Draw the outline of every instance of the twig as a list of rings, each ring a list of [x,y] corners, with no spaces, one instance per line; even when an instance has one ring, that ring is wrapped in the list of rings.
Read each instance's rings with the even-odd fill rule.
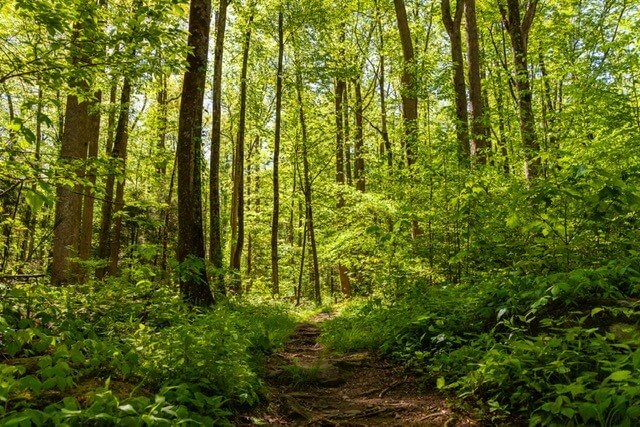
[[[405,380],[399,380],[397,381],[396,381],[387,387],[379,393],[378,397],[381,398],[392,389],[405,382]]]

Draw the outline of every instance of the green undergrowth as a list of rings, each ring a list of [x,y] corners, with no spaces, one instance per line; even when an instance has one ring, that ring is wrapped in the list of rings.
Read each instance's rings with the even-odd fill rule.
[[[490,420],[506,422],[516,416],[529,420],[530,425],[639,425],[640,416],[640,263],[636,257],[632,259],[613,261],[602,267],[540,276],[507,275],[483,280],[478,284],[422,287],[391,303],[380,297],[353,301],[337,318],[325,323],[321,340],[336,351],[376,350],[400,359],[425,376],[426,381],[479,405]]]
[[[189,310],[181,303],[175,290],[146,281],[132,284],[114,280],[80,287],[53,288],[45,286],[17,285],[1,290],[0,313],[0,424],[9,426],[50,425],[214,425],[227,423],[234,410],[257,403],[261,397],[262,385],[260,378],[264,356],[283,344],[292,331],[297,320],[285,305],[267,301],[249,302],[223,301],[211,309],[200,311]]]

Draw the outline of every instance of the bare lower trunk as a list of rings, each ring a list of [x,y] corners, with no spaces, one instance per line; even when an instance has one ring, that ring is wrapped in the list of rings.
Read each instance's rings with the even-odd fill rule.
[[[79,256],[81,260],[88,260],[91,256],[91,247],[93,232],[93,217],[95,201],[95,196],[94,188],[96,181],[96,175],[95,164],[93,164],[97,158],[98,152],[100,128],[100,112],[98,109],[100,105],[102,94],[99,90],[95,95],[95,101],[90,112],[90,119],[92,120],[90,137],[88,143],[88,161],[86,178],[89,184],[85,186],[83,200],[82,214],[81,233],[79,245]]]
[[[80,184],[69,185],[65,184],[59,184],[56,190],[56,201],[53,244],[53,262],[51,270],[51,280],[53,285],[62,285],[75,282],[79,279],[79,269],[77,265],[72,259],[78,256],[78,249],[80,234],[80,226],[82,215],[82,199],[83,189]],[[80,165],[86,159],[87,151],[87,142],[90,138],[92,123],[89,110],[91,102],[87,100],[80,102],[76,95],[68,95],[66,104],[64,129],[61,141],[60,163],[75,171],[75,175],[81,174]]]
[[[192,49],[187,56],[188,65],[184,77],[181,98],[177,151],[178,183],[178,238],[177,257],[181,269],[179,277],[181,294],[187,304],[203,306],[211,305],[214,301],[208,282],[205,265],[205,253],[203,229],[201,183],[202,131],[202,114],[206,74],[211,6],[210,0],[191,0],[188,44]]]
[[[125,172],[129,127],[131,87],[129,79],[124,79],[120,100],[120,107],[114,140],[110,153],[114,170],[111,170],[107,178],[104,199],[102,207],[102,215],[98,253],[98,258],[106,262],[108,259],[108,266],[102,267],[96,271],[97,278],[103,278],[107,273],[116,274],[117,270],[117,259],[116,246],[119,252],[120,230],[117,236],[118,243],[114,246],[115,234],[114,236],[115,227],[112,228],[115,215],[123,208],[124,190],[124,180],[119,180],[116,187],[116,174]],[[117,228],[121,230],[121,225]]]
[[[317,304],[321,304],[321,295],[319,267],[313,215],[312,196],[312,186],[310,176],[308,153],[308,142],[305,113],[302,94],[302,77],[298,74],[297,81],[297,92],[299,107],[299,113],[302,135],[303,178],[304,186],[303,190],[305,199],[305,207],[306,227],[308,231],[313,267],[314,296]]]

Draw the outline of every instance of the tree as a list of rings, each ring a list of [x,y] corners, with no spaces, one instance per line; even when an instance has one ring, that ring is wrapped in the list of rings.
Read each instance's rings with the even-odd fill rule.
[[[99,114],[98,101],[91,90],[92,80],[84,74],[79,73],[70,80],[70,92],[66,99],[64,130],[62,134],[59,160],[62,166],[72,171],[73,184],[65,183],[57,186],[53,241],[53,261],[51,266],[52,284],[61,285],[79,280],[81,275],[79,266],[71,260],[79,256],[81,242],[91,237],[83,238],[81,232],[92,231],[78,226],[82,223],[83,195],[83,187],[79,182],[88,153],[90,140],[94,144],[99,130],[94,128],[100,124],[94,115]],[[97,31],[94,20],[97,4],[86,4],[79,10],[80,20],[75,24],[70,54],[72,66],[78,70],[92,62],[94,54],[85,42]],[[86,251],[86,242],[83,249]]]
[[[271,229],[271,269],[272,291],[276,295],[280,293],[279,282],[278,253],[278,240],[279,210],[280,206],[279,199],[279,172],[281,133],[282,111],[283,73],[284,42],[283,17],[282,5],[278,13],[278,55],[276,83],[276,104],[274,138],[273,169],[273,205]]]
[[[385,43],[381,13],[378,0],[375,0],[376,16],[376,21],[378,32],[379,42],[378,46],[379,54],[379,77],[378,81],[379,85],[380,107],[380,114],[381,124],[380,131],[383,141],[380,148],[381,156],[386,154],[387,160],[387,166],[391,169],[393,165],[393,156],[387,123],[386,89],[385,68],[385,53],[384,55]]]
[[[202,210],[201,181],[202,107],[204,98],[211,9],[211,0],[192,0],[190,5],[188,46],[192,49],[187,56],[187,69],[184,75],[181,97],[177,150],[178,186],[178,235],[177,258],[181,264],[179,275],[181,292],[184,300],[189,304],[204,306],[211,305],[214,301],[208,282],[204,259],[205,255]]]
[[[490,135],[490,130],[487,122],[489,117],[485,114],[482,90],[482,82],[480,68],[480,51],[478,31],[476,16],[476,0],[465,0],[465,15],[467,34],[467,50],[469,93],[469,98],[471,110],[471,154],[474,156],[477,163],[483,164],[487,163],[491,146]]]
[[[303,183],[303,191],[305,203],[305,232],[308,233],[312,258],[314,291],[315,300],[318,305],[322,302],[317,246],[313,213],[312,180],[311,182],[308,148],[309,143],[308,138],[306,118],[303,99],[303,82],[300,70],[298,70],[296,80],[296,88],[299,107],[299,117],[302,136]]]
[[[214,57],[212,111],[212,123],[209,190],[210,194],[210,235],[209,258],[215,270],[215,281],[218,292],[224,295],[226,292],[224,284],[224,276],[221,271],[223,267],[223,261],[220,222],[221,205],[220,200],[220,173],[221,122],[222,112],[221,99],[224,43],[228,1],[221,0],[216,17],[216,23]]]
[[[464,68],[462,48],[461,25],[464,9],[464,0],[457,0],[454,15],[451,14],[451,9],[450,0],[441,0],[442,20],[449,36],[453,74],[454,95],[456,116],[456,132],[458,144],[458,158],[461,164],[469,164],[470,152],[468,128],[468,120],[466,87],[464,75]]]
[[[539,144],[536,137],[535,124],[535,117],[533,113],[532,91],[528,69],[528,37],[535,16],[538,0],[527,0],[524,10],[519,0],[506,0],[506,6],[504,0],[499,0],[499,7],[503,23],[509,34],[513,56],[519,115],[520,132],[525,153],[525,177],[530,180],[540,176],[542,164],[539,155]]]
[[[353,82],[355,93],[355,111],[356,135],[354,151],[355,156],[354,167],[354,173],[356,181],[356,189],[361,192],[365,192],[365,167],[363,153],[364,149],[363,120],[363,100],[360,79],[358,76]]]
[[[242,59],[242,66],[240,80],[240,106],[238,130],[234,155],[233,191],[232,195],[231,218],[231,245],[230,268],[239,274],[241,266],[241,258],[244,241],[244,231],[245,227],[244,216],[244,167],[246,123],[247,85],[247,74],[251,35],[251,27],[253,19],[253,11],[252,11],[247,22],[247,27],[244,36]],[[240,280],[236,279],[234,285],[234,292],[240,293]]]
[[[408,166],[412,166],[416,161],[416,155],[414,146],[417,142],[418,138],[418,103],[416,91],[414,55],[413,43],[408,23],[404,0],[394,0],[397,24],[400,36],[403,54],[403,63],[401,84],[402,84],[401,92],[404,133],[403,144],[405,149],[407,162]]]

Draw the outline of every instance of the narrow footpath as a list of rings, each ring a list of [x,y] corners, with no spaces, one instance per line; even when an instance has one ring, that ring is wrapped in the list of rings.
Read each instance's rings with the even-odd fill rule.
[[[330,316],[324,314],[314,317],[311,322],[300,324],[283,350],[271,356],[267,365],[267,402],[250,413],[240,416],[235,423],[239,425],[274,424],[278,425],[353,426],[396,426],[404,425],[439,426],[475,426],[479,424],[467,415],[452,409],[443,396],[436,390],[421,390],[418,380],[399,366],[380,359],[366,352],[337,356],[328,353],[317,341],[320,334],[319,324]]]

